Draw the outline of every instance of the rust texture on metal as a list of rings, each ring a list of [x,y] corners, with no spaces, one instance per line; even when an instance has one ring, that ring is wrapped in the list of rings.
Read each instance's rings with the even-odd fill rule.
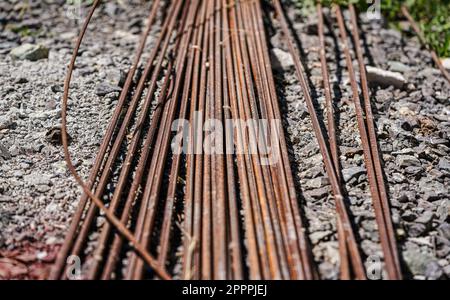
[[[73,166],[68,146],[67,123],[69,88],[77,55],[90,22],[101,1],[95,0],[80,33],[66,77],[62,109],[62,139],[68,168],[84,191],[49,279],[68,279],[67,257],[76,255],[82,260],[84,279],[141,279],[145,278],[178,279],[319,279],[316,268],[290,159],[279,98],[271,61],[266,22],[271,22],[285,37],[303,93],[299,101],[305,101],[329,181],[335,205],[341,279],[366,279],[365,269],[350,215],[342,181],[333,93],[330,85],[324,27],[324,14],[321,4],[317,5],[320,58],[326,109],[327,128],[322,130],[304,66],[281,1],[273,0],[273,7],[266,6],[264,1],[220,0],[153,1],[124,86],[87,181],[83,181]],[[371,105],[355,10],[349,6],[352,38],[355,42],[355,52],[360,71],[363,106],[361,102],[344,20],[340,8],[334,6],[351,83],[356,114],[386,267],[389,280],[402,278],[377,142]],[[158,21],[161,25],[151,49],[147,44],[148,36]],[[276,21],[267,16],[265,9],[276,11]],[[144,68],[141,76],[134,82],[138,67]],[[234,121],[232,128],[224,128],[229,120]]]

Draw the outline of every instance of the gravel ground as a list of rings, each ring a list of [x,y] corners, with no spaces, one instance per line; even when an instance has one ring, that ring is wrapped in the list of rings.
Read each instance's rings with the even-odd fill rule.
[[[364,32],[367,65],[401,73],[408,82],[403,88],[383,87],[372,84],[371,92],[379,143],[384,163],[384,170],[392,208],[392,213],[406,278],[423,279],[440,279],[450,275],[449,210],[449,174],[450,86],[434,67],[429,54],[422,50],[417,39],[403,36],[396,30],[388,29],[379,21],[368,21],[365,15],[361,15],[361,27]],[[284,63],[278,68],[279,90],[286,114],[285,124],[290,137],[292,158],[295,163],[299,192],[303,197],[311,242],[321,277],[329,279],[338,279],[338,246],[336,231],[334,203],[330,195],[331,189],[324,171],[322,159],[309,117],[288,50],[277,30],[270,40],[275,48],[274,56]],[[328,25],[326,40],[331,82],[334,91],[338,128],[338,139],[343,176],[351,210],[362,252],[370,261],[383,258],[364,163],[362,148],[352,100],[352,93],[343,53],[339,43],[339,34],[336,25],[332,31]],[[322,112],[322,118],[325,124],[325,100],[321,83],[321,72],[315,16],[305,20],[298,11],[291,11],[290,16],[305,55],[305,60],[313,87],[312,91]],[[328,24],[336,24],[336,20],[329,19]]]
[[[9,0],[0,2],[0,278],[42,278],[61,244],[81,192],[66,169],[59,140],[59,128],[63,79],[80,23],[67,14],[69,8],[64,1],[29,1],[28,7],[21,2]],[[367,47],[368,65],[401,73],[409,83],[402,88],[372,86],[372,100],[395,226],[406,278],[437,279],[450,278],[450,225],[449,221],[450,141],[450,87],[433,66],[430,56],[422,50],[417,39],[405,37],[378,21],[367,22],[362,14],[362,26]],[[71,141],[70,151],[82,176],[87,177],[118,96],[117,91],[139,37],[149,4],[137,1],[112,2],[102,7],[94,20],[78,58],[72,86],[69,122]],[[292,164],[298,180],[297,188],[308,222],[309,235],[322,278],[336,279],[338,275],[338,244],[336,238],[334,207],[317,144],[289,54],[278,30],[269,30],[280,97],[285,114],[285,123],[290,140]],[[327,34],[327,47],[338,115],[340,155],[349,203],[363,254],[372,258],[382,257],[353,106],[351,102],[351,91],[343,54],[338,46],[338,32],[334,30]],[[290,17],[301,43],[317,102],[323,110],[324,98],[320,84],[321,76],[314,16],[309,20],[301,17],[298,10],[290,8]],[[49,50],[49,57],[35,61],[13,59],[9,52],[22,44],[42,45]],[[5,268],[6,263],[13,264],[14,268]]]
[[[64,77],[81,21],[71,6],[63,5],[66,1],[29,1],[30,5],[25,6],[26,1],[1,1],[0,6],[0,150],[0,257],[15,257],[25,252],[29,257],[25,265],[43,260],[51,263],[57,248],[62,242],[80,195],[80,189],[69,174],[64,161],[60,142],[61,104]],[[126,1],[126,5],[110,3],[98,10],[84,41],[72,82],[68,121],[71,140],[70,151],[80,174],[86,178],[93,163],[98,148],[118,98],[119,85],[125,76],[124,72],[131,66],[131,56],[139,39],[143,23],[147,16],[149,4],[141,1]],[[9,54],[11,50],[26,43],[43,46],[50,50],[48,58],[35,61],[13,59]],[[19,263],[25,263],[18,258],[16,274],[5,274],[0,264],[0,277],[27,277],[28,271]],[[152,32],[149,45],[156,33]],[[23,13],[23,18],[18,18],[19,13]],[[87,12],[82,9],[81,16]]]

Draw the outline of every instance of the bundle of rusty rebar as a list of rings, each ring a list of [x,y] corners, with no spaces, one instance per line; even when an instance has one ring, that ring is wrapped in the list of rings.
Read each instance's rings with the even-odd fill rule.
[[[99,4],[97,0],[83,28],[71,63],[65,89],[63,111],[63,140],[69,168],[83,187],[84,192],[50,278],[67,278],[67,257],[76,256],[83,260],[83,278],[90,279],[138,279],[158,276],[167,279],[173,276],[184,279],[318,279],[315,268],[291,168],[265,29],[266,17],[261,0],[247,1],[207,0],[168,1],[158,37],[134,89],[132,87],[148,35],[154,25],[163,1],[154,1],[131,68],[87,183],[83,182],[72,165],[67,148],[66,115],[69,82],[77,53],[93,12]],[[341,261],[341,279],[366,279],[365,271],[343,193],[335,132],[332,94],[329,87],[323,27],[322,8],[318,6],[322,69],[327,106],[328,134],[330,141],[325,140],[309,90],[308,81],[280,1],[273,0],[274,7],[280,27],[289,46],[322,155],[336,205],[337,227]],[[350,5],[353,40],[360,69],[364,109],[359,100],[358,88],[347,43],[344,21],[339,7],[335,7],[352,85],[359,128],[364,150],[365,160],[389,278],[398,279],[401,275],[396,246],[378,150],[355,12]],[[95,249],[86,254],[84,250],[94,230],[98,233],[93,243]],[[104,217],[108,221],[97,226],[97,220]],[[226,125],[233,120],[231,132]]]

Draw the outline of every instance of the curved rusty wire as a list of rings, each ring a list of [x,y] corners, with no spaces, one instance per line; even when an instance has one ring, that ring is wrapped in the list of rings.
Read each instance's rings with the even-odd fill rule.
[[[98,176],[104,160],[112,137],[117,126],[122,112],[125,106],[127,97],[131,88],[131,85],[139,63],[149,34],[155,19],[159,0],[153,3],[150,13],[148,17],[146,29],[143,33],[135,54],[135,57],[129,71],[124,85],[119,97],[118,103],[114,111],[110,122],[108,126],[91,171],[88,181],[88,186],[90,189],[94,187],[95,180]],[[65,261],[71,250],[71,255],[77,255],[79,251],[74,248],[80,248],[79,241],[85,239],[84,237],[87,233],[83,233],[83,225],[79,230],[81,218],[83,218],[83,214],[87,207],[89,207],[83,220],[83,224],[90,222],[90,218],[93,219],[96,207],[91,205],[87,194],[83,193],[79,202],[78,207],[73,217],[65,240],[63,245],[59,251],[57,259],[51,271],[49,278],[54,279],[60,278],[61,274],[64,269]],[[80,233],[76,236],[78,228]]]
[[[68,168],[77,182],[82,188],[83,190],[100,210],[104,213],[107,220],[109,222],[115,227],[117,231],[127,239],[135,250],[142,258],[142,259],[152,267],[157,275],[163,279],[170,280],[170,276],[148,252],[144,246],[140,244],[130,231],[124,226],[116,216],[107,209],[102,201],[97,197],[93,193],[77,172],[72,161],[68,146],[67,121],[67,114],[69,91],[73,71],[80,47],[89,24],[96,9],[102,0],[96,0],[93,4],[91,9],[84,23],[78,38],[68,69],[64,85],[64,91],[62,103],[62,110],[61,114],[62,122],[62,127],[61,131],[64,155]]]

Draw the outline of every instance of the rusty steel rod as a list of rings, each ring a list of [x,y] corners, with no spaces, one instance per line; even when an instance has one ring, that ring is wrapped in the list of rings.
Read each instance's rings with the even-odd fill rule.
[[[241,243],[239,234],[240,228],[239,219],[238,202],[237,204],[238,197],[235,185],[236,180],[235,175],[234,158],[230,148],[233,147],[234,140],[234,136],[232,132],[225,132],[226,165],[227,174],[228,210],[229,234],[228,245],[230,252],[230,273],[227,279],[243,279],[242,255],[241,250]],[[228,70],[227,62],[232,59],[228,55],[230,39],[230,28],[228,18],[228,7],[227,0],[222,0],[223,37],[222,42],[223,46],[223,63],[222,67],[223,81],[223,87],[224,103],[223,107],[224,117],[225,120],[232,120],[230,103],[231,101],[231,93],[235,94],[229,91],[234,88],[229,83],[227,70]]]
[[[223,225],[226,224],[226,178],[224,150],[224,137],[222,132],[220,137],[214,141],[216,152],[214,156],[215,159],[214,170],[216,193],[215,198],[213,225],[214,257],[214,279],[219,280],[223,280],[227,278],[227,265],[226,226]],[[222,69],[222,54],[223,56],[222,37],[223,28],[222,21],[222,0],[215,0],[215,22],[214,31],[215,35],[214,46],[214,58],[215,86],[214,111],[213,113],[214,119],[223,124],[223,90],[221,77]]]

